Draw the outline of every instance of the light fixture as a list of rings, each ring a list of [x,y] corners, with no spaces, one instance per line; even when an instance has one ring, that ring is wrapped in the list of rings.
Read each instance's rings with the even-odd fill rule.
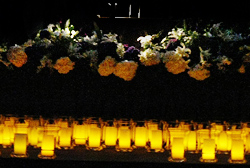
[[[202,152],[202,157],[200,159],[201,162],[217,162],[217,160],[215,156],[215,147],[216,149],[215,140],[213,139],[204,139],[203,143]]]

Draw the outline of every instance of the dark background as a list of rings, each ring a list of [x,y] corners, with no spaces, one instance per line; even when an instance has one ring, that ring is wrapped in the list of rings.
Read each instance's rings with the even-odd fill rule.
[[[21,68],[7,69],[0,63],[0,113],[4,114],[8,113],[22,115],[42,115],[47,117],[68,116],[78,117],[83,116],[92,116],[112,119],[124,117],[138,119],[153,118],[169,120],[184,119],[200,121],[215,120],[242,121],[250,121],[250,100],[249,96],[250,88],[249,73],[239,74],[236,70],[224,73],[211,73],[211,77],[201,82],[189,77],[186,72],[178,75],[169,74],[163,64],[150,67],[139,66],[135,77],[131,82],[126,82],[116,76],[102,77],[96,72],[92,72],[83,62],[79,61],[74,70],[65,76],[55,72],[51,74],[46,70],[38,74],[34,71],[30,71],[28,62]],[[11,45],[20,44],[35,36],[38,30],[45,28],[50,23],[65,22],[69,17],[77,29],[81,29],[81,33],[92,33],[94,20],[105,33],[111,31],[123,36],[123,42],[132,45],[136,45],[136,39],[141,35],[145,35],[145,32],[156,33],[160,30],[165,29],[169,30],[177,24],[181,25],[183,18],[192,22],[201,21],[205,23],[211,23],[223,22],[228,25],[237,25],[245,31],[249,26],[249,1],[219,4],[211,1],[204,2],[178,1],[170,1],[166,2],[156,1],[149,3],[138,1],[117,2],[116,10],[107,4],[107,1],[69,1],[65,2],[61,1],[31,1],[9,1],[3,3],[1,13],[1,42],[6,41]],[[140,6],[142,19],[114,19],[114,16],[128,16],[128,6],[132,2],[132,16],[136,17],[138,6]],[[109,18],[98,19],[97,14]]]

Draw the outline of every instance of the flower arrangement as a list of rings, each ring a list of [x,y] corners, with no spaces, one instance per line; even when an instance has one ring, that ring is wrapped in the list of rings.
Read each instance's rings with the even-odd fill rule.
[[[102,76],[108,76],[112,74],[128,81],[133,79],[139,66],[165,66],[167,71],[175,75],[186,72],[189,76],[199,81],[205,80],[211,76],[210,67],[217,67],[218,72],[226,73],[229,70],[234,70],[240,73],[245,73],[247,67],[250,62],[250,33],[237,33],[232,29],[227,29],[223,28],[221,23],[210,25],[203,28],[189,28],[185,22],[183,27],[176,27],[167,32],[165,36],[162,30],[157,34],[141,36],[137,40],[140,44],[141,48],[137,48],[120,42],[117,34],[111,33],[106,34],[97,28],[89,35],[80,31],[76,30],[74,26],[70,24],[70,20],[67,20],[63,28],[61,23],[55,24],[49,24],[47,28],[39,31],[34,39],[30,39],[25,43],[21,45],[10,46],[4,45],[0,46],[0,63],[11,69],[22,68],[25,64],[30,67],[32,60],[38,74],[47,68],[52,72],[54,70],[61,74],[65,74],[72,73],[77,65],[82,59],[91,68]],[[237,65],[235,60],[241,60],[241,64]],[[230,68],[231,66],[236,69]]]

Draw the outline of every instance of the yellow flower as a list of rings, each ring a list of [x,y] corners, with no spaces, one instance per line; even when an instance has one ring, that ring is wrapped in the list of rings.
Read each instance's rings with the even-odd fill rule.
[[[205,66],[198,64],[195,66],[196,67],[188,71],[189,76],[196,79],[197,80],[204,80],[209,77],[210,77],[210,71],[203,67]]]
[[[99,66],[98,71],[101,76],[108,76],[114,72],[115,68],[115,63],[116,65],[115,59],[110,56],[107,56],[103,62],[102,60],[102,62]]]
[[[61,57],[61,58],[57,60],[55,65],[52,67],[57,70],[58,70],[59,73],[63,74],[67,74],[69,71],[74,69],[75,62],[73,62],[68,58],[70,57]]]
[[[240,68],[238,70],[239,73],[245,73],[245,66],[242,64]]]
[[[28,58],[26,54],[23,50],[22,47],[16,45],[16,46],[11,47],[8,52],[7,54],[7,58],[11,63],[17,67],[21,67],[27,62],[27,58]]]
[[[115,68],[114,75],[115,75],[125,80],[125,81],[129,81],[133,79],[136,73],[137,67],[138,67],[138,63],[137,63],[133,61],[121,61],[123,62],[118,63]]]

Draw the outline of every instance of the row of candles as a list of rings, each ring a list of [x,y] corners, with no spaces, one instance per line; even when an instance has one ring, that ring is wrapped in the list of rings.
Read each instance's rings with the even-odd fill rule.
[[[76,146],[84,145],[89,150],[99,151],[112,146],[116,151],[131,152],[137,148],[144,148],[149,152],[163,152],[168,150],[172,153],[168,161],[178,162],[185,161],[185,152],[195,153],[200,152],[202,156],[199,160],[203,162],[217,162],[216,154],[225,153],[231,153],[230,162],[235,163],[246,163],[245,154],[250,152],[250,128],[248,123],[244,123],[230,124],[226,122],[215,122],[199,123],[191,121],[180,121],[170,122],[154,120],[136,121],[124,119],[116,120],[103,120],[100,118],[86,118],[74,119],[70,117],[66,117],[54,119],[46,119],[41,117],[37,118],[27,116],[23,117],[17,117],[0,115],[0,143],[4,148],[13,147],[12,157],[27,157],[27,146],[29,145],[37,148],[41,148],[41,152],[38,157],[46,159],[51,159],[55,158],[55,148],[73,149]]]

